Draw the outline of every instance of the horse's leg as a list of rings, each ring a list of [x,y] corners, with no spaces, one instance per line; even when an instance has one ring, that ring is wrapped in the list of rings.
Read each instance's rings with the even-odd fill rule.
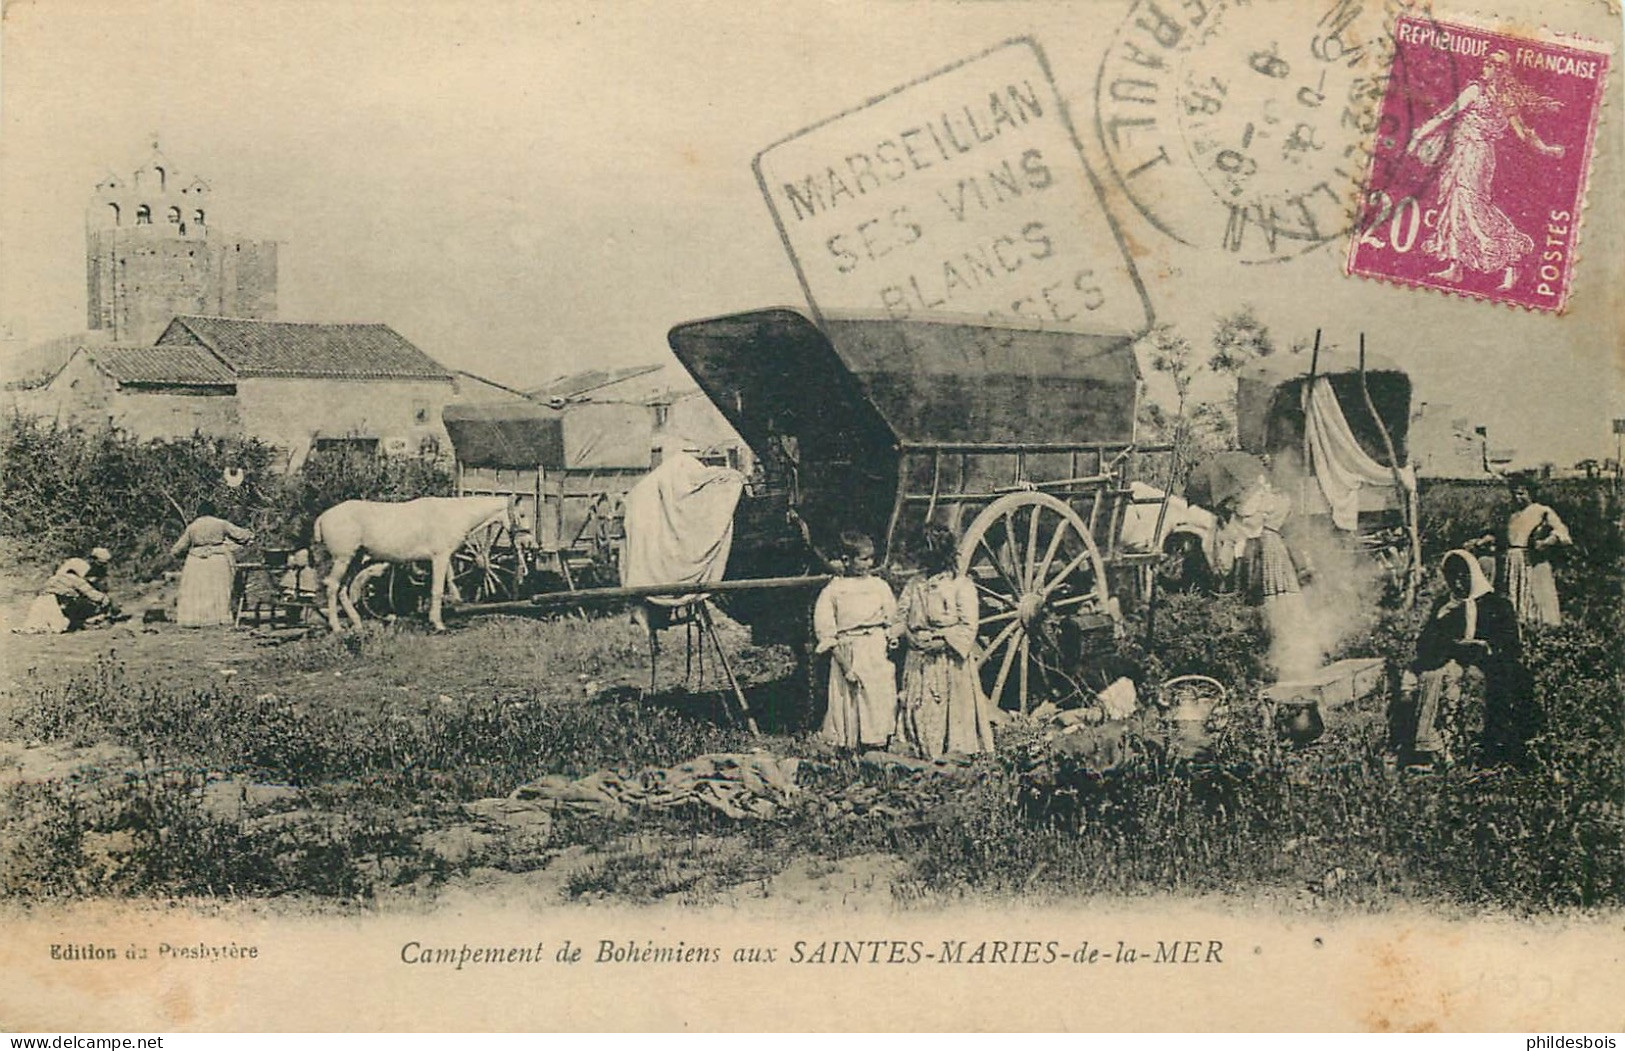
[[[431,562],[431,593],[429,613],[430,622],[434,630],[438,632],[446,630],[442,620],[442,605],[443,593],[450,577],[449,570],[451,556],[449,552],[435,555]]]
[[[336,634],[343,630],[338,618],[338,606],[341,581],[348,571],[349,566],[355,555],[354,551],[346,553],[340,558],[340,552],[334,550],[331,565],[323,581],[326,591],[326,615],[331,631]],[[345,601],[348,606],[348,598],[346,594]]]
[[[362,619],[350,595],[350,585],[356,573],[351,570],[359,570],[362,560],[358,552],[351,558],[351,565],[346,571],[342,579],[338,592],[338,596],[348,616],[359,632],[363,626]]]

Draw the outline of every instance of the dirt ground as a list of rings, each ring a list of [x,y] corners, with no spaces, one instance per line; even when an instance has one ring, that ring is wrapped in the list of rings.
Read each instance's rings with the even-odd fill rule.
[[[646,638],[623,616],[546,625],[520,618],[449,618],[452,631],[436,636],[419,624],[368,625],[377,647],[334,665],[325,649],[336,642],[314,614],[299,629],[243,628],[184,629],[169,621],[148,622],[146,609],[173,609],[174,580],[138,585],[114,579],[113,594],[129,618],[117,624],[55,636],[14,633],[49,567],[0,568],[0,720],[46,691],[93,673],[98,666],[114,661],[129,683],[158,683],[177,692],[211,686],[374,711],[403,711],[525,690],[582,703],[619,692],[640,693],[650,685]],[[602,844],[570,846],[549,856],[543,866],[522,872],[472,866],[434,889],[433,902],[481,901],[541,905],[584,896],[565,892],[570,881],[608,858],[617,863],[651,863],[670,847],[657,834],[617,834]],[[740,902],[771,897],[779,904],[823,903],[853,906],[891,901],[892,876],[903,866],[894,857],[865,855],[832,862],[805,860],[707,899]],[[136,766],[135,754],[108,743],[80,746],[0,739],[0,787],[28,782],[113,777]],[[744,629],[729,621],[718,629],[747,688],[784,668],[764,668]],[[206,804],[230,810],[248,800],[271,802],[286,786],[247,784],[229,778],[208,784]],[[657,669],[661,688],[683,684],[686,661],[682,632],[667,632]],[[434,833],[435,848],[456,859],[464,850],[459,841],[482,835],[472,826],[454,825]],[[429,902],[408,888],[378,896],[379,907],[416,910]],[[712,661],[701,683],[721,701],[719,669]],[[311,899],[294,908],[344,907]],[[718,843],[716,852],[737,852],[738,844]],[[785,738],[769,738],[764,743],[783,747]]]

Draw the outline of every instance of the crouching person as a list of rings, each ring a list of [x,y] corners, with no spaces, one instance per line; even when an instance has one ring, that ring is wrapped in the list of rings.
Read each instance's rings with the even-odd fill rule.
[[[65,560],[48,579],[29,608],[22,632],[40,634],[57,634],[79,630],[94,619],[110,615],[116,610],[106,590],[107,569],[112,555],[106,548],[98,547],[91,552],[90,559],[76,557]]]
[[[1517,615],[1509,599],[1494,593],[1477,560],[1461,549],[1446,553],[1440,568],[1448,591],[1430,615],[1419,636],[1411,670],[1417,678],[1416,728],[1406,761],[1413,767],[1445,767],[1455,760],[1454,732],[1463,671],[1476,667],[1483,675],[1485,710],[1479,764],[1488,767],[1504,765],[1526,766],[1529,761],[1528,743],[1543,727],[1543,716],[1532,695],[1532,680],[1523,665]]]

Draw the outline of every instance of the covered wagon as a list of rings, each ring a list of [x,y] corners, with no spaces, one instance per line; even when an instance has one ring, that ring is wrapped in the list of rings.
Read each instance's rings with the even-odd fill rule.
[[[1113,627],[1118,607],[1111,590],[1136,561],[1117,542],[1135,476],[1168,449],[1139,447],[1135,434],[1139,380],[1131,337],[1080,334],[984,323],[840,316],[815,323],[792,309],[770,309],[680,324],[670,332],[669,344],[703,390],[750,446],[760,464],[738,511],[729,578],[775,578],[826,572],[842,529],[859,529],[871,535],[894,568],[908,565],[908,545],[926,523],[944,524],[959,537],[959,565],[980,593],[985,689],[1003,706],[1026,709],[1040,699],[1085,693],[1075,676],[1082,637]],[[741,591],[724,596],[731,613],[767,637],[793,641],[806,635],[808,605],[768,591]]]
[[[1356,352],[1318,351],[1311,355],[1270,356],[1259,360],[1238,376],[1237,420],[1241,448],[1268,460],[1273,477],[1293,496],[1295,517],[1319,524],[1365,550],[1387,570],[1397,589],[1410,591],[1420,572],[1420,552],[1417,537],[1417,482],[1408,447],[1413,387],[1407,374],[1393,362],[1363,350]]]
[[[582,402],[558,408],[528,401],[446,406],[442,417],[454,449],[456,494],[460,496],[499,495],[512,497],[518,537],[491,536],[497,548],[512,542],[529,553],[529,571],[553,575],[567,588],[613,582],[620,543],[621,504],[627,490],[649,471],[652,459],[652,417],[647,407],[638,404]]]

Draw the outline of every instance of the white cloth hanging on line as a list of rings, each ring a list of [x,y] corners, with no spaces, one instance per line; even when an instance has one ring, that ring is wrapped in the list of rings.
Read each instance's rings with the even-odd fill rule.
[[[1355,439],[1329,380],[1323,376],[1314,381],[1306,413],[1306,430],[1309,442],[1312,470],[1329,507],[1334,525],[1343,531],[1354,531],[1357,526],[1360,489],[1365,486],[1394,487],[1395,471],[1368,456]],[[1407,494],[1415,492],[1417,483],[1413,467],[1406,465],[1398,470],[1399,482]]]

